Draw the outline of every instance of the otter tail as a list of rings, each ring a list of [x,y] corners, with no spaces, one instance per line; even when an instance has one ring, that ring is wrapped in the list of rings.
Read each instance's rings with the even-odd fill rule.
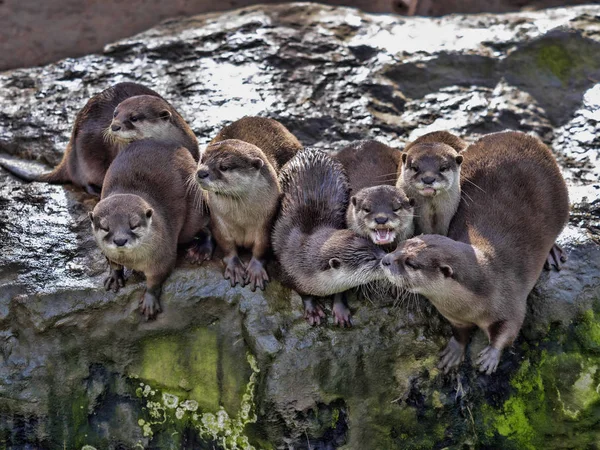
[[[32,182],[36,181],[45,182],[53,184],[62,184],[71,182],[71,179],[66,168],[66,164],[61,162],[55,169],[48,173],[39,174],[30,172],[20,167],[12,165],[0,160],[0,167],[1,167],[13,175],[22,180],[28,182]]]

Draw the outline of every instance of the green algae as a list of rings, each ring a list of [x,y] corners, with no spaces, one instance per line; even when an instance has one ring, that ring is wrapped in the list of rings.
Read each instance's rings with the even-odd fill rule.
[[[248,353],[247,361],[252,371],[243,395],[240,408],[234,418],[221,406],[212,411],[201,408],[198,401],[191,399],[183,400],[178,395],[155,388],[146,383],[141,382],[135,393],[145,401],[146,417],[138,419],[138,423],[145,437],[151,438],[158,432],[167,430],[171,439],[176,433],[180,435],[185,428],[193,428],[201,438],[212,441],[221,448],[228,450],[247,449],[254,449],[245,433],[246,425],[256,422],[257,418],[255,411],[255,389],[259,370],[255,358]]]
[[[567,84],[574,66],[574,61],[567,49],[555,43],[541,47],[537,53],[536,58],[536,62],[539,67],[548,71],[561,80],[563,84]]]

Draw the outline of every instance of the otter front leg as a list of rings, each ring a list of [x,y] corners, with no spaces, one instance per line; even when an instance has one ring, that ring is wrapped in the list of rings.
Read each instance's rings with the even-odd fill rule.
[[[307,296],[301,295],[304,307],[304,317],[310,325],[320,325],[321,319],[325,317],[325,314],[320,304],[315,300],[313,296]]]
[[[451,322],[453,335],[445,349],[441,353],[438,368],[446,373],[447,373],[454,367],[458,366],[464,359],[466,347],[469,341],[471,331],[474,326],[452,323]]]
[[[544,265],[544,269],[550,271],[554,266],[557,271],[560,271],[564,262],[568,259],[564,251],[560,246],[555,243],[551,249]]]
[[[335,293],[333,301],[332,311],[334,318],[334,325],[338,325],[342,327],[352,327],[351,312],[348,306],[346,292],[341,293]]]
[[[104,282],[104,286],[107,291],[112,288],[115,293],[119,291],[119,289],[125,285],[124,271],[124,267],[109,260],[110,267],[110,271],[109,275]]]
[[[210,231],[208,228],[200,231],[193,240],[188,249],[186,255],[186,259],[193,264],[200,264],[211,259],[214,249],[214,245]]]
[[[250,285],[251,290],[255,291],[258,286],[262,290],[264,290],[269,279],[268,275],[264,267],[263,257],[268,247],[268,234],[265,236],[259,236],[255,242],[252,251],[252,257],[246,269],[245,282]]]
[[[140,310],[147,320],[154,319],[161,310],[159,299],[161,294],[163,282],[167,279],[169,272],[157,274],[146,275],[147,281],[146,280],[147,286],[145,292],[140,300]]]
[[[520,329],[523,320],[524,312],[521,313],[518,320],[510,322],[502,320],[492,323],[487,329],[487,333],[490,340],[490,344],[483,351],[479,353],[477,360],[475,362],[479,367],[479,372],[484,372],[489,375],[496,371],[503,349],[514,341]]]

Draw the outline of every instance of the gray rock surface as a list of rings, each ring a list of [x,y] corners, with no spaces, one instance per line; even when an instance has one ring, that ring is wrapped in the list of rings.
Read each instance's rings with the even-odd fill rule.
[[[54,165],[61,159],[75,114],[90,96],[114,83],[129,80],[147,84],[165,96],[186,118],[204,146],[220,127],[245,115],[265,115],[282,121],[305,145],[334,150],[355,139],[375,138],[396,146],[431,130],[449,129],[472,140],[485,133],[511,128],[534,133],[552,147],[569,184],[573,216],[560,241],[570,258],[561,272],[544,272],[529,300],[529,313],[520,337],[503,358],[496,376],[479,376],[468,357],[457,374],[443,376],[436,370],[437,355],[450,335],[448,325],[425,300],[372,292],[351,299],[355,328],[310,327],[303,321],[300,298],[273,281],[263,294],[227,285],[217,261],[198,268],[181,264],[165,284],[163,311],[155,322],[145,322],[136,310],[144,284],[136,274],[117,296],[101,289],[106,265],[92,238],[86,213],[95,201],[74,188],[22,183],[0,170],[0,440],[7,448],[248,448],[459,448],[595,448],[600,437],[600,168],[598,126],[600,118],[600,7],[587,6],[511,15],[452,16],[436,19],[368,15],[351,9],[302,4],[259,7],[174,21],[106,47],[104,52],[43,67],[0,73],[0,148],[2,156],[30,166]],[[484,346],[484,336],[477,332],[470,349],[472,355]]]

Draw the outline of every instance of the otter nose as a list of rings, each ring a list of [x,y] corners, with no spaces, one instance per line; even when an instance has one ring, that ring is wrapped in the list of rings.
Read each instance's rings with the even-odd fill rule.
[[[198,179],[205,179],[209,177],[209,171],[205,169],[201,169],[197,171],[197,175]]]
[[[429,176],[424,176],[426,177],[422,177],[421,180],[424,184],[431,185],[435,181],[435,177]]]
[[[386,223],[388,222],[388,218],[384,216],[378,216],[380,217],[376,217],[375,220],[376,223],[381,225]]]
[[[125,245],[128,241],[128,239],[126,238],[116,238],[112,241],[119,247],[121,247]]]
[[[382,258],[381,263],[383,265],[387,267],[391,266],[395,261],[395,260],[392,254],[388,254]]]
[[[121,128],[121,126],[119,125],[111,125],[111,130],[114,132],[119,131]]]

